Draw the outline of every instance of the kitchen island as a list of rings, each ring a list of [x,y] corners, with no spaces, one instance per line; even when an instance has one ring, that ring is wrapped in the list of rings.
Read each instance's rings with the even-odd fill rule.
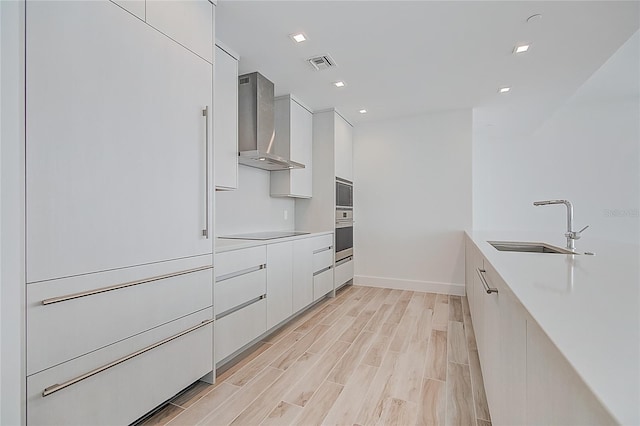
[[[570,412],[574,400],[595,401],[594,405],[602,405],[600,413],[593,417],[578,418],[585,422],[601,422],[640,425],[640,247],[636,245],[584,238],[578,242],[578,251],[595,251],[595,255],[573,255],[498,251],[487,241],[525,241],[550,243],[563,247],[562,236],[533,235],[493,232],[467,232],[467,262],[472,262],[474,250],[479,263],[467,266],[467,290],[472,311],[473,324],[475,328],[491,314],[491,305],[481,301],[509,296],[521,311],[516,312],[527,326],[512,334],[518,342],[513,353],[524,355],[522,363],[526,365],[522,387],[519,411],[504,418],[532,424],[538,421],[571,422],[576,414]],[[564,367],[558,371],[573,375],[577,384],[567,387],[577,392],[562,396],[562,387],[573,379],[561,379],[555,390],[543,388],[554,384],[551,379],[544,383],[544,370],[554,371],[553,361],[545,360],[535,333],[540,338],[550,342],[548,347],[558,352],[557,358]],[[484,330],[477,335],[484,377],[492,375],[495,363],[490,354],[483,357],[483,339],[489,342],[495,330]],[[507,288],[496,294],[489,294],[472,281],[486,272],[486,278],[494,271],[494,281],[503,281]],[[503,410],[492,406],[491,385],[486,385],[492,417],[500,423]],[[509,337],[502,336],[500,343],[503,350],[509,351]],[[551,398],[564,400],[564,407],[547,407],[555,402]],[[500,385],[508,385],[509,373],[500,377],[508,379]],[[513,320],[510,328],[517,327],[518,320]],[[487,344],[484,352],[491,352],[491,347]],[[516,396],[519,390],[509,389]],[[536,400],[536,392],[542,396]],[[548,409],[548,414],[539,413]]]

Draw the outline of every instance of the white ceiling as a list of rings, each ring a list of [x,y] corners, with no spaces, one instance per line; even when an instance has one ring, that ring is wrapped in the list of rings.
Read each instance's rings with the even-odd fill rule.
[[[216,36],[241,56],[239,67],[241,73],[259,71],[275,83],[276,96],[291,93],[314,110],[335,107],[353,123],[430,112],[456,109],[514,105],[544,97],[558,98],[569,96],[640,27],[640,1],[288,1],[245,1],[219,0],[216,12]],[[314,72],[305,58],[328,52],[338,64],[338,68]],[[531,51],[519,56],[512,55],[513,46],[523,42],[531,43]],[[296,45],[287,35],[303,30],[308,41]],[[512,92],[499,96],[497,88],[504,85],[512,86]],[[527,17],[537,13],[543,17],[532,24],[526,22]],[[342,79],[348,85],[341,89],[334,87],[331,82]],[[364,115],[357,113],[362,107],[370,111]]]

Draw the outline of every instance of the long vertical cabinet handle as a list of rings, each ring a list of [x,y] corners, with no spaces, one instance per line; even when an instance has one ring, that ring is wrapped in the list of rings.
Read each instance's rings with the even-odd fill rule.
[[[202,114],[205,118],[205,229],[202,230],[202,236],[209,240],[209,142],[209,106],[207,106],[202,110]]]

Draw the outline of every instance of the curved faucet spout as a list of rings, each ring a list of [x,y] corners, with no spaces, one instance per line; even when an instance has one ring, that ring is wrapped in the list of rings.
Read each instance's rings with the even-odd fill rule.
[[[567,239],[567,248],[575,251],[575,240],[580,238],[580,232],[573,231],[573,207],[570,201],[566,200],[544,200],[542,201],[535,201],[532,205],[537,206],[556,204],[564,204],[567,209],[567,232],[565,235]]]

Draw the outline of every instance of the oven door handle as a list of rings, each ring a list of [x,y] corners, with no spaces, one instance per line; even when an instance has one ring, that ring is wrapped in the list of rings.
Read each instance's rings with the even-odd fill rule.
[[[336,224],[336,228],[341,228],[352,227],[355,223],[355,221],[337,221]]]

